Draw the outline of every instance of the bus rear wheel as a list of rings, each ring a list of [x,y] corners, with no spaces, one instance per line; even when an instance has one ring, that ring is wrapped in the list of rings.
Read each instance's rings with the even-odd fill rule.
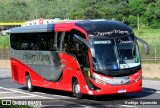
[[[31,80],[30,75],[27,75],[26,78],[27,87],[29,92],[33,92],[34,90],[34,86],[32,84]]]
[[[79,85],[78,80],[75,80],[73,84],[73,94],[77,99],[81,99],[82,98],[82,94],[80,90],[80,83]]]

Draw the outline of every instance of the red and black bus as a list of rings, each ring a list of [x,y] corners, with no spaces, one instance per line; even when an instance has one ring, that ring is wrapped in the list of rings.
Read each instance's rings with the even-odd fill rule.
[[[33,91],[34,87],[37,86],[47,88],[49,88],[71,92],[78,98],[82,98],[82,94],[97,95],[115,94],[131,92],[136,92],[141,91],[142,87],[142,72],[140,54],[137,42],[138,39],[145,47],[146,54],[148,54],[149,50],[148,44],[141,39],[135,36],[131,28],[125,24],[117,21],[109,20],[84,20],[80,21],[69,21],[51,24],[41,25],[36,25],[13,28],[10,35],[11,49],[11,60],[12,80],[20,84],[27,84],[28,90]]]

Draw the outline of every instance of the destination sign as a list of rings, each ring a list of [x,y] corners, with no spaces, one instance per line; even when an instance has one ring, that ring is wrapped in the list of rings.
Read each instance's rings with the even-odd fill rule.
[[[113,43],[109,40],[106,40],[102,41],[94,41],[93,44],[109,44]]]
[[[133,41],[129,40],[131,41],[126,41],[128,40],[124,41],[120,39],[118,39],[118,42],[121,44],[133,43]]]

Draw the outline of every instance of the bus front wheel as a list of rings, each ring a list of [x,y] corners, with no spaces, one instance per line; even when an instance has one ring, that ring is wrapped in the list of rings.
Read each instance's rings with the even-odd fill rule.
[[[77,99],[81,99],[82,98],[82,94],[80,90],[80,83],[79,85],[78,80],[75,80],[73,84],[73,93],[75,94],[73,94]]]
[[[32,84],[31,79],[29,75],[27,75],[26,77],[26,81],[28,90],[29,91],[31,92],[34,91],[34,86]]]

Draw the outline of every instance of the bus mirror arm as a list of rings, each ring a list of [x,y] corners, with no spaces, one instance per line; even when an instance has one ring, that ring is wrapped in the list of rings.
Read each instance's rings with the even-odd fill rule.
[[[90,47],[90,51],[92,55],[93,58],[95,58],[95,51],[93,47]]]
[[[147,42],[146,42],[142,39],[136,36],[136,39],[144,45],[145,53],[147,56],[149,53],[149,46]]]
[[[77,35],[74,35],[75,37],[76,38],[84,43],[90,50],[92,57],[95,58],[95,50],[93,46],[88,42],[84,39]]]

